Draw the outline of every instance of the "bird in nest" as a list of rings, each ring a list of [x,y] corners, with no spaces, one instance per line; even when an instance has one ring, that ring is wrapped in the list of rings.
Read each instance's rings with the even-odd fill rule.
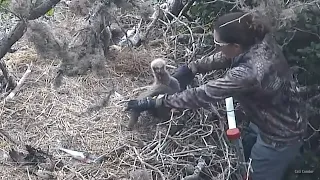
[[[148,97],[152,97],[157,96],[161,94],[169,94],[167,95],[173,94],[180,91],[180,85],[177,79],[171,76],[167,69],[166,70],[167,63],[164,59],[160,58],[157,58],[152,61],[150,65],[154,79],[154,81],[152,85],[145,91],[140,94],[137,99],[142,99]],[[167,120],[170,116],[170,109],[165,107],[161,107],[159,108],[148,111],[154,116],[163,120]],[[128,128],[130,131],[137,122],[140,115],[140,112],[135,112],[137,111],[132,110],[130,116],[129,125],[128,123]]]

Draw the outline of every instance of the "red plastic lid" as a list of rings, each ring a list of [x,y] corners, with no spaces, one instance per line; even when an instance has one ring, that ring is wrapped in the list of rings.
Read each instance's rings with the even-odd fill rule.
[[[240,130],[238,128],[234,128],[232,129],[228,129],[227,132],[227,137],[231,140],[239,139],[240,137]]]

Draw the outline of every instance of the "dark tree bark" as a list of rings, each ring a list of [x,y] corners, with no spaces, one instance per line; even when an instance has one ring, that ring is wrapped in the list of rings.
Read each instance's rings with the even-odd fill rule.
[[[24,20],[20,20],[16,26],[11,30],[9,34],[4,36],[1,40],[0,47],[0,61],[5,56],[7,52],[10,52],[11,48],[11,46],[15,43],[22,37],[25,32],[27,28],[26,21]],[[30,15],[27,20],[33,20],[38,18],[45,14],[48,11],[59,2],[61,1],[59,0],[47,0],[34,9],[30,12]],[[3,75],[6,79],[8,83],[8,87],[9,89],[13,89],[14,88],[16,84],[12,78],[7,70],[5,63],[2,61],[0,64],[0,69],[2,70],[3,74]]]
[[[25,21],[20,20],[18,24],[14,27],[10,33],[2,39],[0,46],[0,59],[2,59],[9,50],[10,50],[11,46],[21,38],[25,32],[27,27]],[[38,18],[45,14],[48,11],[59,2],[61,1],[59,0],[47,0],[30,12],[30,17],[29,15],[28,20],[33,20]]]

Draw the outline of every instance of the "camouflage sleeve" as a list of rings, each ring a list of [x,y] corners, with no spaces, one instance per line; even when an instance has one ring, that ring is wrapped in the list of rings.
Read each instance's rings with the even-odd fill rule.
[[[196,88],[188,89],[179,93],[174,94],[165,96],[162,100],[161,105],[171,108],[182,109],[196,109],[202,107],[207,107],[211,103],[224,99],[231,96],[235,96],[242,93],[252,91],[258,84],[252,69],[250,67],[240,66],[229,70],[224,77],[214,80],[210,81],[206,84]]]
[[[223,52],[219,52],[207,57],[206,57],[190,62],[189,67],[192,71],[194,74],[199,73],[205,73],[214,70],[222,69],[230,67],[231,61],[232,60],[228,60],[222,53]]]

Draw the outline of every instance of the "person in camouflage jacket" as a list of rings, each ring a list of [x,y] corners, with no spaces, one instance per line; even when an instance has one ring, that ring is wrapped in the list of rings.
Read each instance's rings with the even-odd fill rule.
[[[301,102],[298,94],[295,80],[288,64],[279,46],[272,36],[271,31],[267,24],[251,15],[243,12],[237,12],[224,15],[217,20],[214,24],[214,41],[217,47],[221,51],[210,56],[191,62],[190,64],[179,67],[174,76],[179,80],[181,87],[185,87],[194,77],[198,73],[206,73],[216,69],[229,68],[223,77],[213,80],[201,86],[184,90],[176,94],[160,96],[156,99],[148,98],[141,100],[131,100],[128,104],[128,109],[133,109],[143,111],[161,106],[178,109],[196,109],[202,107],[206,107],[211,103],[230,97],[232,97],[238,101],[245,112],[250,118],[250,125],[251,131],[256,135],[256,139],[252,146],[243,148],[250,148],[253,172],[249,177],[254,180],[280,180],[289,164],[299,152],[307,125],[304,106]],[[244,138],[244,144],[251,144],[246,142]]]

